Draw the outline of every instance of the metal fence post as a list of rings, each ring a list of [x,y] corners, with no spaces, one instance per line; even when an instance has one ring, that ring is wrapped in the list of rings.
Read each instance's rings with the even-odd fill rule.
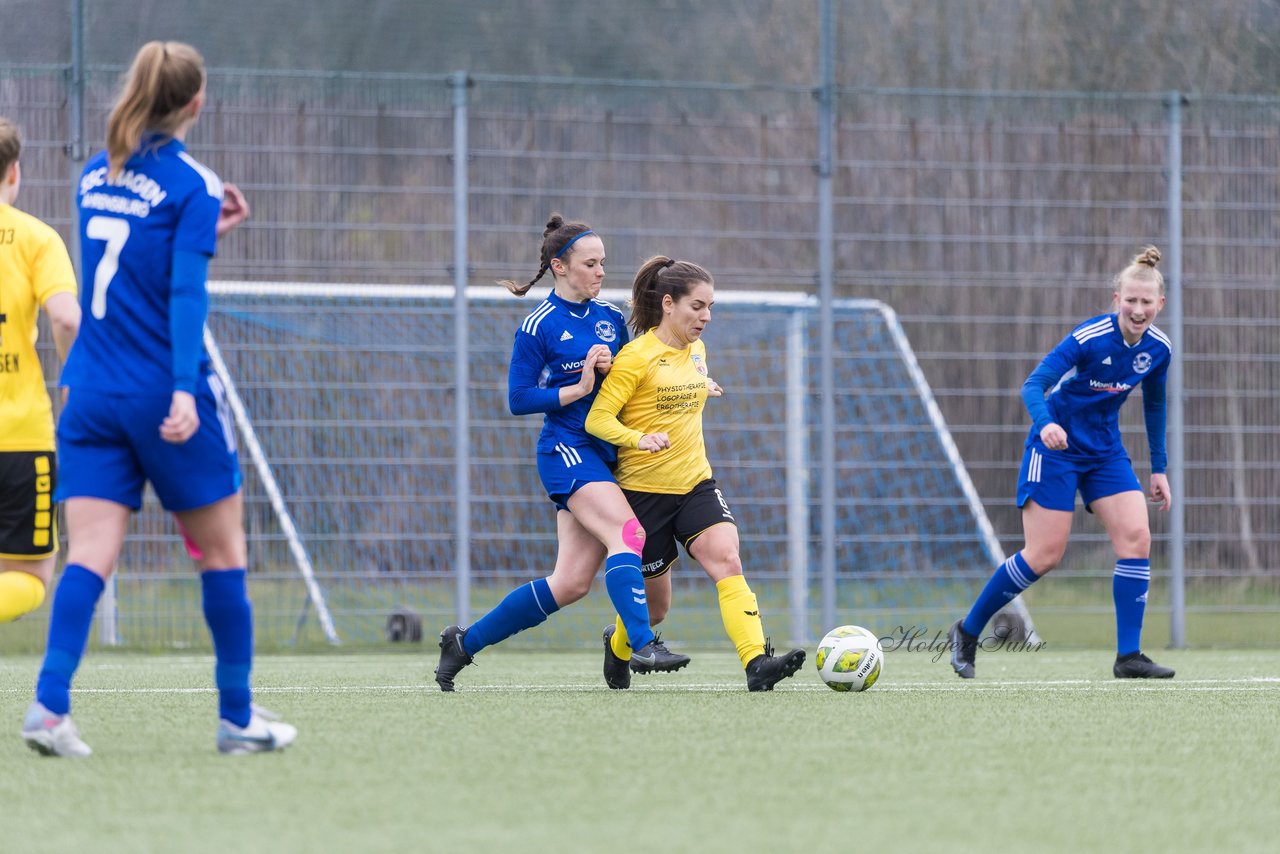
[[[1167,326],[1172,345],[1167,391],[1169,448],[1168,473],[1172,488],[1177,490],[1171,511],[1169,544],[1170,598],[1170,646],[1177,649],[1185,647],[1185,518],[1187,480],[1185,472],[1183,349],[1184,345],[1182,281],[1182,108],[1185,97],[1176,90],[1169,93],[1167,102],[1169,122],[1168,157],[1168,210],[1169,230],[1168,263],[1165,277],[1169,318]]]
[[[68,160],[71,220],[68,245],[69,253],[78,274],[80,269],[79,231],[75,216],[77,208],[78,180],[86,158],[85,143],[85,108],[84,101],[85,79],[84,49],[86,24],[84,0],[71,0],[71,55],[66,77],[67,93],[67,142],[65,150]],[[118,585],[114,572],[105,585],[98,616],[98,640],[105,646],[117,646],[120,642],[118,627]]]
[[[807,644],[810,639],[808,591],[809,586],[810,540],[809,490],[810,476],[807,408],[808,398],[805,364],[807,356],[807,332],[809,313],[807,309],[792,309],[789,316],[787,338],[785,407],[786,419],[785,442],[788,570],[790,591],[791,641],[797,644]]]
[[[84,0],[72,0],[71,43],[71,60],[68,72],[67,108],[68,112],[68,138],[67,153],[70,159],[73,211],[75,208],[75,185],[86,156],[84,140],[84,94],[85,82],[84,57],[85,19]],[[73,261],[78,265],[77,238],[76,229],[72,227],[71,232]]]
[[[833,309],[834,243],[833,153],[835,129],[835,14],[832,0],[820,0],[820,86],[817,92],[818,106],[818,267],[821,377],[820,502],[822,540],[821,559],[822,621],[823,632],[836,625],[836,585],[835,580],[836,528],[834,367],[833,363],[834,331]]]
[[[453,132],[454,227],[453,264],[455,353],[454,357],[455,379],[455,530],[456,616],[459,626],[470,622],[470,490],[469,319],[467,291],[469,267],[468,252],[468,92],[471,81],[466,71],[457,71],[448,78],[453,95]]]

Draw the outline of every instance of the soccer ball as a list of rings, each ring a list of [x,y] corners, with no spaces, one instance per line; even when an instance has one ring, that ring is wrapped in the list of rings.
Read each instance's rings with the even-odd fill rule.
[[[884,657],[878,637],[868,630],[858,626],[847,625],[833,629],[820,641],[815,659],[820,678],[832,689],[839,692],[862,691],[872,687],[882,673]]]

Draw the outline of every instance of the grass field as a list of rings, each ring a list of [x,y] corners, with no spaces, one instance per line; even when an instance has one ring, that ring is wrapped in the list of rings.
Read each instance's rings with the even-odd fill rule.
[[[0,658],[0,717],[11,735],[0,742],[0,801],[5,819],[0,850],[7,852],[403,852],[407,851],[928,852],[1007,849],[1037,851],[1275,851],[1276,769],[1280,767],[1280,658],[1270,651],[1152,651],[1179,671],[1172,682],[1122,683],[1109,677],[1112,654],[1104,650],[982,653],[977,681],[961,683],[929,650],[890,650],[881,682],[865,694],[837,694],[820,685],[810,664],[773,694],[748,694],[736,659],[724,652],[702,652],[679,674],[641,678],[630,693],[604,689],[597,654],[488,651],[460,676],[458,694],[442,695],[428,679],[434,650],[425,645],[416,654],[272,656],[259,659],[255,678],[259,700],[301,728],[297,744],[283,754],[224,758],[215,753],[211,657],[91,653],[78,678],[73,713],[96,755],[81,761],[40,758],[17,735],[39,660],[31,656]]]

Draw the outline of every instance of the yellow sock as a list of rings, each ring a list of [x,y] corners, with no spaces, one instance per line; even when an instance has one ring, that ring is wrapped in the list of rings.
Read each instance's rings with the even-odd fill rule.
[[[0,623],[10,622],[38,608],[45,599],[45,586],[38,578],[23,571],[0,572]]]
[[[744,667],[754,658],[764,652],[764,635],[756,597],[742,575],[733,575],[716,583],[722,620],[729,638],[734,642],[737,653]]]
[[[620,617],[615,617],[615,631],[611,640],[611,647],[615,656],[624,660],[629,660],[632,652],[629,642],[629,637]]]

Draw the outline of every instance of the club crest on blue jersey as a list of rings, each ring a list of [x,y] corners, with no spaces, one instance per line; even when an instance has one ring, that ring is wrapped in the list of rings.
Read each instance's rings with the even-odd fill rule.
[[[595,324],[594,329],[596,336],[602,341],[607,343],[612,342],[617,339],[617,329],[609,320],[600,320]]]
[[[1132,367],[1134,371],[1141,374],[1146,372],[1151,368],[1152,362],[1152,358],[1150,354],[1146,352],[1139,352],[1134,358]]]

